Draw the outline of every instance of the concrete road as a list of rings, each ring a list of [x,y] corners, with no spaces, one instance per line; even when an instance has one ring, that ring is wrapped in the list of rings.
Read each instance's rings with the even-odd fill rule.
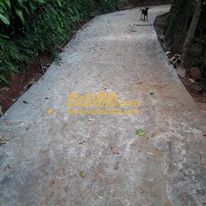
[[[148,23],[140,20],[140,13],[135,9],[117,12],[96,17],[85,26],[67,46],[61,56],[61,62],[53,63],[46,74],[24,94],[16,102],[1,119],[0,126],[1,136],[9,142],[0,146],[0,206],[133,206],[187,206],[206,205],[206,119],[201,114],[191,97],[178,78],[174,69],[167,64],[167,59],[158,42],[156,34],[152,25],[155,17],[159,14],[169,10],[169,6],[151,7]],[[74,115],[68,114],[67,100],[70,94],[76,92],[83,95],[89,92],[96,93],[102,91],[115,92],[121,100],[140,100],[139,114],[115,115]],[[141,136],[136,134],[136,129],[142,129],[146,133]]]

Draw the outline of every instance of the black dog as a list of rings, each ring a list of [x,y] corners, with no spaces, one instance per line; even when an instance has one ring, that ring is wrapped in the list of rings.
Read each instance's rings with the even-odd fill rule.
[[[144,9],[140,9],[141,13],[141,20],[149,19],[148,18],[148,11],[150,7],[145,7]]]

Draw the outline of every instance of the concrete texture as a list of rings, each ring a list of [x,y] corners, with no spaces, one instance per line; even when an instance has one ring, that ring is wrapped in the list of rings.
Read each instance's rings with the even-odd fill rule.
[[[61,60],[58,64],[53,63],[46,74],[24,94],[17,101],[1,119],[0,125],[1,135],[10,142],[0,146],[0,206],[7,206],[78,206],[140,206],[187,206],[206,205],[206,120],[197,107],[189,94],[179,80],[174,69],[167,65],[167,59],[159,44],[152,24],[156,15],[169,10],[169,6],[151,7],[149,22],[140,22],[140,13],[135,9],[117,12],[97,17],[86,25],[67,46],[61,56]],[[94,116],[88,115],[72,116],[67,113],[67,100],[70,93],[74,91],[82,94],[101,91],[106,89],[118,93],[120,99],[136,99],[141,100],[140,115],[118,115]],[[136,128],[144,128],[145,136],[139,137],[135,134]],[[48,116],[48,109],[55,109],[55,113]]]

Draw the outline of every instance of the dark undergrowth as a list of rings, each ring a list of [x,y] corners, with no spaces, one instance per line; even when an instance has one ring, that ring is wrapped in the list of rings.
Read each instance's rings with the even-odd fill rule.
[[[33,1],[25,0],[18,0],[14,1],[8,0],[1,0],[0,3],[0,85],[8,84],[10,76],[24,70],[27,66],[36,61],[40,55],[46,52],[54,59],[57,55],[58,51],[63,43],[69,39],[82,22],[85,22],[96,15],[103,13],[110,12],[118,9],[119,4],[119,0],[31,0]]]

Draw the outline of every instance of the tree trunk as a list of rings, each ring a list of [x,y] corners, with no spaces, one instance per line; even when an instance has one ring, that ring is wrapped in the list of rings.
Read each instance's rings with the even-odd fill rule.
[[[168,25],[164,33],[167,44],[167,48],[173,53],[181,53],[183,44],[188,30],[188,26],[191,18],[192,16],[193,4],[193,0],[174,0],[167,20],[167,25]]]
[[[192,20],[188,31],[187,34],[183,47],[182,54],[182,64],[184,68],[188,70],[191,66],[191,52],[192,42],[194,38],[195,32],[197,28],[199,21],[200,18],[202,5],[201,0],[197,0],[196,2],[195,9],[194,11]]]
[[[188,31],[187,34],[184,44],[184,45],[190,43],[188,44],[192,43],[192,41],[194,37],[196,29],[198,25],[201,13],[201,0],[198,0],[196,4],[195,9],[193,16],[192,21],[191,23]]]

